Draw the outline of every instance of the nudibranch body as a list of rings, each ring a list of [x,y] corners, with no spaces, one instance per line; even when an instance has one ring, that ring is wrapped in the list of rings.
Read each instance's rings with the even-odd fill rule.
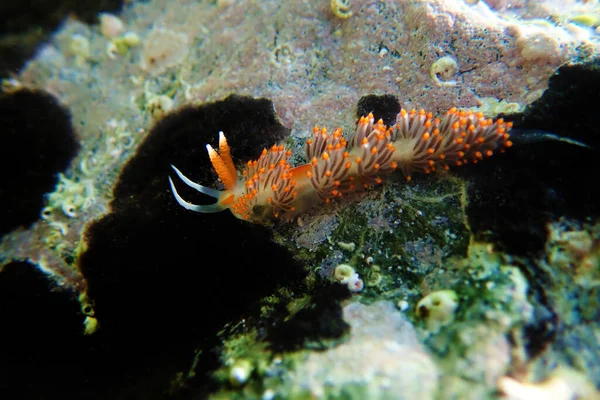
[[[440,118],[434,118],[432,114],[424,111],[401,111],[394,126],[388,127],[380,120],[376,122],[372,114],[360,118],[355,132],[348,141],[343,137],[341,127],[331,133],[325,128],[314,127],[312,137],[306,141],[306,164],[294,167],[288,162],[292,152],[282,146],[274,145],[270,150],[264,149],[258,160],[248,161],[239,179],[223,132],[219,133],[219,153],[207,144],[210,161],[227,190],[221,191],[211,189],[191,181],[173,166],[176,173],[189,186],[218,200],[214,205],[198,205],[187,202],[178,193],[170,177],[171,190],[179,204],[189,210],[205,213],[218,212],[229,208],[236,217],[246,220],[257,221],[283,214],[290,216],[303,211],[320,201],[327,202],[348,193],[382,183],[384,177],[399,168],[409,182],[414,172],[430,173],[469,163],[476,163],[512,145],[508,133],[513,124],[499,119],[495,121],[485,118],[483,114],[457,110],[453,108]]]

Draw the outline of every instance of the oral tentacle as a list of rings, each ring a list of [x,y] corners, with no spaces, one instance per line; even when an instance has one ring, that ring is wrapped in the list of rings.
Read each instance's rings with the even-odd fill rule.
[[[220,191],[201,185],[191,180],[178,170],[175,166],[171,165],[171,166],[181,180],[187,185],[192,188],[199,192],[209,196],[219,201],[221,195]]]
[[[208,205],[199,205],[188,202],[181,197],[177,191],[175,186],[171,178],[169,177],[169,181],[172,192],[175,198],[179,205],[188,210],[201,213],[216,213],[224,210],[227,207],[223,207],[220,203],[216,203]]]

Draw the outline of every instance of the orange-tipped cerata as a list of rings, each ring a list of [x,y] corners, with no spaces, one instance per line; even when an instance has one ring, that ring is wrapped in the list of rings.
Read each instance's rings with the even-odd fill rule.
[[[230,148],[224,134],[221,130],[219,133],[219,153],[220,157],[228,171],[230,176],[235,177],[235,180],[237,180],[237,172],[232,159]]]
[[[215,151],[208,143],[206,146],[210,160],[217,174],[227,189],[231,190],[237,186],[237,173],[231,156],[230,149],[222,132],[220,132],[220,137],[219,144],[220,154]]]
[[[375,121],[373,114],[360,117],[354,134],[346,141],[340,127],[332,132],[323,127],[315,127],[310,138],[306,142],[306,163],[293,168],[289,162],[291,152],[280,145],[265,149],[257,160],[247,162],[239,180],[231,155],[230,149],[223,133],[219,132],[219,153],[207,144],[209,156],[213,166],[227,190],[222,193],[192,182],[176,170],[185,182],[197,190],[216,198],[218,202],[210,206],[198,206],[187,202],[176,195],[179,203],[190,210],[200,212],[214,212],[228,208],[239,218],[250,220],[259,220],[269,216],[301,212],[318,201],[329,202],[350,192],[383,183],[383,177],[397,170],[401,170],[407,181],[411,181],[414,173],[430,173],[448,170],[453,167],[481,161],[512,146],[509,133],[513,124],[502,119],[492,120],[479,113],[452,109],[436,119],[432,113],[423,110],[401,111],[394,126],[386,126],[382,120]]]

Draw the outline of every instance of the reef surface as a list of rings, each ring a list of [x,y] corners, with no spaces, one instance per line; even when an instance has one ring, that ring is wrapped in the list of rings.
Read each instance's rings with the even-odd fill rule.
[[[595,113],[600,91],[598,5],[583,1],[413,1],[317,2],[153,0],[127,3],[120,14],[101,14],[96,25],[69,18],[18,73],[2,82],[1,117],[10,130],[2,136],[2,171],[18,170],[0,185],[0,199],[25,199],[2,219],[0,246],[1,315],[9,327],[2,367],[8,380],[0,388],[12,391],[19,382],[23,399],[49,392],[81,398],[340,398],[422,399],[449,398],[597,398],[600,385],[599,321],[600,229],[593,177],[600,172],[595,156],[600,139]],[[173,164],[203,186],[221,188],[204,149],[207,142],[217,148],[218,131],[226,133],[237,166],[259,157],[263,148],[284,143],[296,164],[303,164],[304,146],[315,125],[352,132],[359,117],[372,112],[390,126],[401,109],[423,108],[439,116],[453,107],[511,120],[521,141],[503,155],[447,173],[416,176],[408,183],[399,174],[380,186],[313,208],[288,221],[277,220],[261,225],[238,220],[228,213],[195,214],[178,206],[166,180]],[[27,322],[43,303],[45,315]],[[189,190],[184,197],[204,200]],[[22,359],[35,361],[29,370]]]

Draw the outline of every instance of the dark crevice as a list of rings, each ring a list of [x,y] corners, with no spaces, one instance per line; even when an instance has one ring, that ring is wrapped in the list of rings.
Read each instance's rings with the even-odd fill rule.
[[[28,226],[39,219],[44,203],[44,194],[53,191],[58,179],[57,174],[68,167],[79,149],[78,140],[72,127],[70,113],[62,107],[54,97],[41,91],[24,91],[0,97],[0,167],[0,236],[20,226]]]

